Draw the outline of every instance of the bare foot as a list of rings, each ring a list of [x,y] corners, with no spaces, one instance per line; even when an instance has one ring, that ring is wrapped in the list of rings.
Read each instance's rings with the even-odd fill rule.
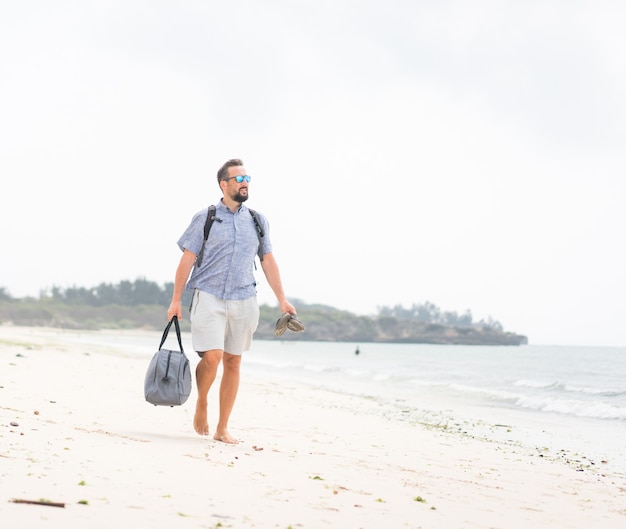
[[[197,404],[194,419],[194,428],[196,432],[200,435],[209,436],[209,429],[207,415],[207,408],[205,405],[204,407]]]
[[[214,436],[215,440],[230,444],[238,444],[239,442],[240,441],[234,438],[226,431],[224,432],[216,432]]]

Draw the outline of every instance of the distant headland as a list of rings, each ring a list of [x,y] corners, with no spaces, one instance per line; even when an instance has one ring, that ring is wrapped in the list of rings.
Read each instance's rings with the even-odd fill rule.
[[[298,316],[305,326],[305,331],[300,333],[287,332],[278,339],[273,332],[279,315],[275,306],[261,305],[259,326],[255,334],[256,339],[271,340],[373,343],[400,343],[466,345],[523,345],[528,343],[527,336],[505,331],[499,322],[491,318],[475,322],[469,310],[462,314],[451,311],[443,311],[431,302],[415,304],[408,308],[397,305],[393,307],[380,307],[376,315],[359,315],[326,305],[305,303],[299,300],[293,300],[298,312]],[[72,329],[129,329],[138,328],[159,331],[163,330],[166,310],[170,302],[173,282],[162,286],[144,279],[114,284],[103,283],[93,288],[75,287],[63,289],[56,287],[41,293],[38,298],[12,298],[5,288],[0,287],[0,324],[11,324],[25,326],[42,326]],[[181,329],[189,330],[189,318],[184,318]],[[189,299],[183,298],[183,306],[189,306]]]

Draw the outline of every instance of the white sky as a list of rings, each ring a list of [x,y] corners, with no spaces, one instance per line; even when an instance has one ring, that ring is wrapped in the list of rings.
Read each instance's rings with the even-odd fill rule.
[[[374,314],[379,306],[433,302],[443,310],[472,311],[475,320],[492,316],[508,330],[528,335],[531,344],[626,346],[625,258],[622,232],[626,223],[626,31],[626,3],[597,0],[486,1],[348,0],[193,1],[137,0],[0,2],[0,283],[13,297],[34,296],[51,287],[92,286],[143,277],[161,284],[172,281],[180,255],[175,243],[195,212],[220,199],[215,173],[226,158],[241,157],[252,180],[248,205],[266,214],[288,297],[365,314]],[[276,303],[259,271],[259,301]]]

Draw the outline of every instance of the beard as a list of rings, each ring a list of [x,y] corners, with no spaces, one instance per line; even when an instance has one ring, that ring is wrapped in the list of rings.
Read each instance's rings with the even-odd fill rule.
[[[231,198],[235,201],[241,204],[242,203],[246,201],[249,197],[249,196],[246,189],[246,193],[243,195],[239,192],[238,192]]]

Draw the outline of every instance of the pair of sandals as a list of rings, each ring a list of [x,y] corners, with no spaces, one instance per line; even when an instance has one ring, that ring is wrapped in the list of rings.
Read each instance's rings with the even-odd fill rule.
[[[304,326],[302,322],[294,315],[289,313],[285,313],[277,320],[275,328],[275,335],[278,337],[283,335],[286,331],[288,329],[294,332],[300,332],[304,331]]]

